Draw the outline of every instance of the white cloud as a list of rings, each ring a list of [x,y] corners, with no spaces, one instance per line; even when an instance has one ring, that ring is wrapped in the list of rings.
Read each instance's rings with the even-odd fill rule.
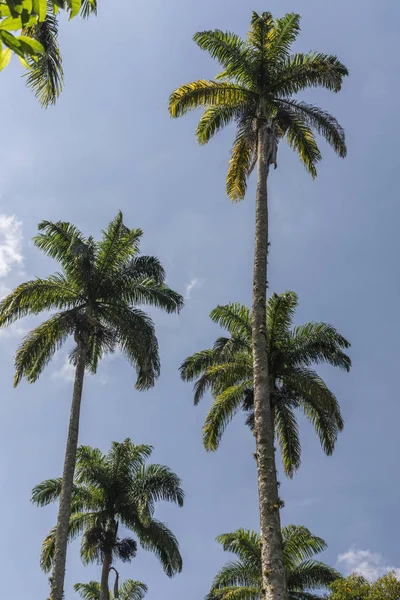
[[[10,215],[0,214],[0,277],[3,277],[7,275],[15,264],[21,264],[23,260],[22,251],[22,242],[23,238],[22,233],[22,223],[16,219],[15,215]]]
[[[184,297],[186,300],[190,299],[191,295],[193,289],[202,285],[202,281],[197,278],[192,278],[185,288],[185,292]]]
[[[390,572],[394,571],[397,577],[400,577],[400,569],[390,565],[380,553],[369,551],[371,550],[360,550],[355,548],[351,548],[345,553],[338,555],[337,565],[342,568],[345,574],[355,573],[363,575],[367,579],[373,581]]]
[[[52,378],[62,380],[68,382],[73,382],[75,375],[75,368],[69,361],[68,357],[66,357],[63,364],[61,368],[60,368],[52,374]]]

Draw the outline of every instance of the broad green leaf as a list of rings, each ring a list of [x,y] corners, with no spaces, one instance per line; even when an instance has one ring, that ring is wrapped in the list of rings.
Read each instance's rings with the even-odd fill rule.
[[[38,16],[39,21],[44,21],[46,17],[47,13],[47,1],[45,0],[33,0],[33,9],[34,11]]]
[[[4,43],[4,44],[18,55],[22,57],[24,57],[24,51],[22,50],[20,42],[10,33],[9,32],[4,30],[0,30],[0,38]]]
[[[4,69],[8,64],[10,60],[12,52],[11,51],[8,47],[7,49],[3,50],[0,55],[0,71]]]
[[[21,45],[22,50],[26,53],[31,55],[40,54],[44,54],[45,50],[42,44],[35,39],[30,37],[21,35],[17,37],[17,38]]]
[[[6,0],[6,2],[10,10],[12,16],[16,18],[16,17],[22,13],[23,7],[23,0]]]
[[[0,22],[0,30],[12,31],[16,31],[22,29],[23,26],[21,17],[20,16],[16,18],[10,17],[8,17],[4,19]]]
[[[3,17],[7,17],[11,16],[11,12],[8,6],[4,3],[0,3],[0,16]]]

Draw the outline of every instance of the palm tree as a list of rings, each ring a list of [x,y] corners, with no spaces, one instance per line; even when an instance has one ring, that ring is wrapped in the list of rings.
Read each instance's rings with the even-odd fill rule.
[[[114,594],[109,593],[110,600],[143,600],[146,594],[148,589],[146,585],[142,583],[128,579],[122,584],[120,588],[114,589]],[[81,583],[74,584],[74,588],[84,600],[100,600],[100,583],[92,581],[87,584]]]
[[[271,389],[271,414],[274,433],[280,446],[285,474],[291,476],[299,468],[301,460],[301,447],[295,409],[302,411],[314,427],[326,454],[332,454],[338,433],[343,427],[343,421],[337,399],[311,365],[325,363],[349,371],[352,362],[343,350],[349,348],[350,343],[329,324],[310,322],[293,328],[293,319],[298,303],[298,297],[293,291],[278,295],[273,293],[268,302],[266,316],[268,336],[268,367]],[[231,303],[225,306],[219,306],[210,313],[211,319],[229,332],[230,337],[219,337],[212,348],[195,353],[184,361],[180,368],[182,379],[186,381],[196,380],[194,399],[196,405],[209,389],[215,399],[203,426],[203,442],[207,451],[216,451],[226,426],[236,413],[241,409],[248,413],[246,423],[254,430],[254,411],[251,313],[248,308],[240,304]]]
[[[72,496],[72,512],[69,522],[68,541],[82,534],[81,557],[85,565],[94,561],[102,564],[100,591],[100,600],[108,600],[109,572],[117,558],[128,562],[136,555],[137,547],[136,541],[129,537],[119,538],[120,525],[134,532],[143,548],[156,554],[166,573],[170,577],[181,571],[182,561],[176,538],[164,524],[154,518],[155,502],[162,500],[183,505],[184,494],[180,486],[180,479],[167,467],[157,464],[145,464],[152,451],[152,447],[147,445],[135,445],[128,438],[122,443],[113,442],[111,449],[106,455],[98,449],[83,445],[78,449],[76,470]],[[61,478],[44,481],[33,489],[32,501],[42,507],[60,498],[62,482]],[[56,528],[53,528],[43,543],[41,557],[41,568],[47,572],[51,569],[55,555]]]
[[[160,369],[158,346],[153,323],[149,316],[135,305],[149,305],[158,307],[170,313],[178,311],[183,305],[183,298],[164,284],[165,272],[157,258],[150,256],[139,256],[139,243],[143,232],[139,229],[130,229],[125,226],[121,211],[103,233],[102,239],[98,242],[91,237],[87,238],[71,223],[42,221],[39,225],[39,234],[34,239],[34,245],[60,263],[62,271],[44,279],[38,278],[22,284],[1,301],[0,308],[0,327],[4,327],[27,315],[36,315],[45,311],[55,311],[52,316],[34,329],[25,337],[16,354],[14,385],[17,386],[23,377],[31,384],[36,381],[55,353],[72,334],[76,343],[69,358],[76,368],[58,517],[54,568],[52,580],[52,600],[62,600],[64,583],[68,530],[79,427],[79,419],[85,369],[95,373],[103,355],[119,347],[137,373],[136,389],[144,390],[154,385]]]
[[[286,599],[280,520],[274,460],[274,439],[269,398],[270,380],[268,372],[267,335],[265,316],[267,280],[268,220],[267,183],[270,165],[277,166],[277,150],[280,139],[284,139],[296,152],[312,177],[316,177],[316,165],[322,157],[314,136],[314,130],[327,141],[338,155],[344,157],[346,150],[344,131],[333,116],[317,107],[295,99],[297,93],[311,87],[322,87],[337,93],[348,70],[335,56],[319,53],[291,54],[291,47],[300,32],[300,15],[291,13],[275,20],[269,12],[258,14],[253,12],[247,40],[243,41],[235,34],[218,30],[197,32],[194,37],[195,42],[221,64],[223,70],[211,82],[203,79],[181,86],[171,94],[169,107],[171,116],[179,117],[200,106],[205,109],[196,131],[198,142],[204,145],[222,128],[232,122],[236,123],[237,129],[226,182],[227,195],[233,200],[241,200],[245,195],[247,178],[258,162],[252,307],[252,329],[254,388],[254,411],[257,454],[259,501],[265,595],[268,600],[282,600]]]
[[[328,590],[330,585],[341,576],[334,568],[312,558],[327,548],[324,540],[315,536],[306,528],[302,526],[290,525],[282,528],[284,562],[289,600],[318,600],[322,597],[314,592],[322,590]],[[260,536],[255,532],[248,530],[240,529],[234,532],[217,536],[217,541],[221,544],[224,550],[235,554],[239,560],[230,562],[223,566],[215,577],[207,600],[259,600],[262,596],[262,569]]]
[[[23,31],[24,34],[35,39],[41,43],[44,49],[44,53],[38,55],[33,58],[28,56],[21,61],[29,69],[25,75],[26,79],[26,85],[32,90],[42,106],[45,108],[55,104],[62,90],[64,81],[64,74],[62,64],[62,58],[59,47],[58,38],[58,20],[54,4],[52,0],[47,0],[47,11],[45,20]],[[97,14],[97,1],[84,0],[81,5],[80,14],[83,18],[87,18],[92,14]]]

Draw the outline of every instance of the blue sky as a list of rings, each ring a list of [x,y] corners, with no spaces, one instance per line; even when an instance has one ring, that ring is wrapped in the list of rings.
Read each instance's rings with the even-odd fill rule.
[[[162,375],[153,391],[136,393],[133,374],[120,356],[104,361],[96,378],[86,378],[80,441],[107,450],[111,442],[131,437],[134,442],[154,444],[153,460],[170,465],[182,478],[186,494],[185,508],[161,505],[156,516],[167,521],[180,540],[184,561],[184,573],[169,581],[153,556],[141,551],[131,565],[119,565],[122,576],[141,580],[149,585],[148,598],[203,598],[217,569],[227,559],[213,539],[220,533],[258,526],[255,462],[252,458],[253,440],[239,415],[229,427],[219,451],[208,456],[201,446],[201,427],[211,398],[193,408],[191,386],[180,383],[177,367],[189,353],[210,346],[219,333],[207,315],[219,302],[250,301],[255,186],[252,180],[244,203],[231,206],[223,191],[232,133],[229,128],[204,149],[197,146],[193,134],[198,114],[173,122],[166,111],[169,93],[182,82],[215,76],[218,67],[190,41],[194,31],[219,27],[245,35],[252,10],[270,10],[276,15],[293,10],[302,12],[302,33],[296,49],[336,53],[352,72],[338,96],[315,90],[306,98],[333,112],[346,129],[350,156],[343,162],[322,144],[325,158],[313,183],[288,147],[279,148],[279,166],[270,179],[271,232],[270,291],[296,290],[301,301],[295,321],[324,320],[334,325],[352,342],[353,371],[348,375],[327,369],[321,371],[341,402],[346,424],[333,457],[325,458],[310,427],[302,421],[303,467],[291,482],[282,478],[283,522],[305,525],[329,542],[325,560],[347,572],[356,567],[372,578],[400,564],[400,552],[394,525],[400,501],[398,479],[398,342],[399,252],[397,190],[398,152],[398,57],[395,51],[400,5],[388,0],[368,6],[360,2],[279,1],[233,3],[228,0],[118,1],[126,17],[114,16],[114,3],[101,0],[98,19],[63,24],[60,35],[66,75],[65,90],[56,107],[43,112],[23,82],[17,59],[1,74],[2,138],[0,149],[0,289],[3,294],[24,279],[49,274],[57,267],[31,246],[39,219],[69,220],[95,236],[121,208],[127,225],[144,229],[142,250],[160,257],[167,271],[169,284],[187,296],[186,308],[179,317],[155,313],[162,358]],[[1,364],[0,455],[2,534],[2,594],[18,599],[47,597],[47,579],[38,566],[41,541],[55,521],[56,508],[38,509],[29,504],[30,491],[38,481],[61,474],[71,391],[71,374],[62,351],[37,383],[12,389],[12,355],[29,322],[0,333]],[[99,578],[99,567],[82,567],[76,543],[69,548],[66,599],[73,599],[72,583]]]

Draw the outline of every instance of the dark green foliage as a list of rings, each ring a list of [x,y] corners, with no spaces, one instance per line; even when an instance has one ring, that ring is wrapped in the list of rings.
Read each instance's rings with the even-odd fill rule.
[[[82,536],[81,549],[81,557],[84,564],[93,562],[102,563],[105,555],[111,555],[113,559],[128,562],[136,555],[137,547],[136,540],[126,536],[121,538],[119,532],[122,527],[135,533],[141,547],[154,553],[160,561],[166,574],[171,577],[182,569],[182,560],[176,538],[166,525],[154,518],[155,504],[159,501],[175,502],[178,506],[183,506],[184,496],[179,479],[167,466],[145,463],[152,453],[152,446],[135,445],[128,439],[121,443],[114,442],[108,454],[103,454],[97,449],[82,445],[78,450],[72,501],[69,540]],[[32,501],[39,506],[44,506],[56,501],[59,497],[61,488],[61,478],[47,480],[36,486],[32,493]],[[41,567],[47,572],[51,569],[54,557],[55,527],[42,544]]]
[[[324,540],[310,533],[305,527],[290,525],[282,528],[284,560],[289,596],[289,600],[316,600],[321,597],[315,592],[325,589],[341,576],[336,570],[321,562],[314,560],[314,556],[327,548]],[[206,600],[257,600],[261,599],[262,576],[260,536],[256,532],[240,529],[235,532],[218,536],[217,540],[222,546],[225,551],[234,553],[239,560],[228,562],[218,573],[215,577],[210,591]]]
[[[292,291],[280,295],[273,294],[268,302],[267,315],[269,370],[271,382],[271,392],[276,436],[281,449],[285,472],[290,476],[300,466],[301,448],[296,417],[293,410],[298,409],[303,412],[312,424],[320,439],[322,447],[328,455],[332,454],[338,433],[343,427],[343,421],[337,399],[313,368],[313,366],[324,362],[349,372],[352,363],[344,350],[349,349],[350,343],[330,325],[323,323],[308,323],[293,328],[293,320],[298,301],[297,295]],[[229,332],[230,337],[219,337],[212,348],[195,353],[184,361],[179,370],[184,381],[195,381],[194,403],[198,403],[206,392],[211,392],[214,401],[206,419],[203,430],[203,441],[207,450],[216,450],[227,424],[240,409],[248,413],[247,424],[253,428],[253,367],[251,337],[251,315],[248,308],[237,303],[219,306],[210,313],[211,319]]]
[[[44,368],[70,335],[74,335],[76,339],[85,331],[89,334],[89,348],[86,368],[95,374],[101,357],[119,348],[137,373],[136,388],[142,390],[151,387],[160,372],[158,346],[152,319],[136,305],[146,305],[160,308],[170,313],[179,311],[183,304],[182,296],[170,289],[165,283],[165,271],[156,257],[139,255],[139,245],[142,234],[141,229],[130,229],[125,226],[121,211],[104,232],[99,243],[91,237],[87,238],[72,224],[65,222],[54,223],[43,220],[39,225],[39,234],[34,239],[35,246],[60,263],[61,271],[44,279],[38,278],[19,285],[13,292],[3,299],[0,305],[0,327],[4,327],[25,316],[50,311],[54,314],[25,337],[17,352],[15,360],[15,386],[25,377],[31,383],[37,380]],[[76,347],[69,356],[74,364],[76,358]]]

